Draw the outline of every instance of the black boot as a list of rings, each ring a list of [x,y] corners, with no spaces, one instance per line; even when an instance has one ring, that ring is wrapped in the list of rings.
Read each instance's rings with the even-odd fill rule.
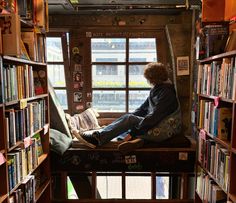
[[[81,135],[82,138],[89,143],[90,143],[96,146],[99,144],[98,137],[97,139],[98,135],[99,132],[95,131],[96,132],[83,132]]]

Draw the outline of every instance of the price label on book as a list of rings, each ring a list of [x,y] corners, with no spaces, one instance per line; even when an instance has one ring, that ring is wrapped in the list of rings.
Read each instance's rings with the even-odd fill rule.
[[[31,137],[26,137],[24,140],[24,147],[26,148],[30,146],[31,144]]]
[[[1,165],[6,162],[6,160],[3,154],[1,152],[0,155],[0,165]]]
[[[20,109],[23,109],[27,107],[27,100],[25,99],[21,99],[20,102]]]
[[[220,97],[215,97],[214,100],[214,106],[218,107],[220,99]]]
[[[34,28],[35,33],[40,34],[41,34],[41,30],[37,27]]]

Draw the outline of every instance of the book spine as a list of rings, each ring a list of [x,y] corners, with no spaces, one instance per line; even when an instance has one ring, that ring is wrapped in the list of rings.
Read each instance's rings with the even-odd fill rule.
[[[0,103],[4,103],[5,101],[5,86],[4,82],[5,82],[4,78],[3,74],[4,76],[3,65],[2,58],[0,55]]]

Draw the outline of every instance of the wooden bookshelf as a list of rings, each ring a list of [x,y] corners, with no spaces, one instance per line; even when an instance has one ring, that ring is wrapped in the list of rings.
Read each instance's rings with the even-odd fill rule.
[[[6,201],[8,196],[6,195],[8,194],[0,196],[0,202],[2,202]]]
[[[15,57],[9,56],[3,56],[3,60],[6,62],[10,62],[10,63],[14,62],[16,64],[26,64],[38,66],[44,66],[48,65],[45,63],[37,62],[28,60]]]
[[[235,186],[236,178],[235,172],[236,168],[236,130],[234,126],[236,125],[236,106],[235,89],[236,83],[235,79],[236,73],[235,69],[236,65],[236,50],[224,52],[202,59],[198,61],[198,83],[197,87],[198,101],[198,107],[197,126],[199,130],[198,142],[198,169],[196,179],[196,187],[195,202],[207,202],[205,201],[215,202],[212,200],[202,199],[204,191],[201,194],[197,192],[201,186],[209,187],[211,183],[211,189],[207,190],[212,195],[211,191],[213,183],[214,184],[218,185],[225,195],[225,202],[236,202],[236,190]],[[236,15],[235,8],[236,4],[234,0],[223,1],[205,0],[202,3],[202,23],[204,27],[206,24],[228,23],[231,18]],[[231,109],[231,115],[227,115],[229,119],[231,116],[231,122],[228,127],[229,131],[227,138],[222,140],[217,129],[212,131],[212,126],[219,127],[219,117],[213,123],[212,120],[218,111],[214,109],[224,108],[223,107]],[[229,24],[229,33],[234,26],[233,24]],[[219,153],[224,158],[222,162],[219,160]],[[211,45],[208,44],[204,46],[207,50]],[[219,168],[218,169],[219,163],[222,163]],[[226,178],[225,182],[221,180]],[[221,172],[224,176],[220,176]],[[204,175],[201,174],[203,171]]]
[[[217,99],[217,96],[208,95],[204,94],[199,94],[199,97],[202,97],[206,99],[213,99],[211,100]],[[220,96],[219,100],[222,101],[230,103],[234,103],[234,100],[230,99],[222,98]]]
[[[50,187],[50,180],[48,180],[44,182],[36,192],[36,193],[35,197],[36,195],[35,200],[38,201],[39,200],[41,196],[48,187]]]
[[[19,28],[11,40],[11,46],[17,48],[17,50],[12,50],[11,54],[6,54],[7,47],[3,48],[3,52],[0,58],[0,78],[1,82],[0,90],[2,102],[0,100],[0,175],[0,180],[1,184],[0,191],[0,203],[17,202],[16,198],[22,198],[28,194],[32,194],[29,198],[30,202],[46,203],[50,202],[51,184],[49,154],[49,102],[47,86],[47,65],[45,62],[45,44],[38,48],[37,36],[40,35],[44,41],[46,37],[45,28],[43,24],[38,25],[36,17],[40,19],[40,15],[44,15],[49,12],[43,9],[39,11],[34,4],[47,4],[46,0],[39,0],[35,1],[31,0],[22,2],[18,0],[15,5],[16,6],[9,15],[14,16],[10,20],[19,19],[19,21],[12,23],[13,27],[16,23]],[[24,49],[24,44],[21,33],[26,30],[36,36],[35,40],[30,42],[30,47],[27,43],[28,49]],[[34,55],[35,60],[26,57],[29,53],[30,49],[35,50]],[[22,16],[29,12],[33,13],[30,18]],[[19,11],[19,7],[28,9]],[[3,47],[7,44],[3,39]],[[38,182],[41,177],[44,182]],[[36,182],[39,189],[35,188]],[[21,51],[19,55],[18,47]],[[4,14],[1,14],[4,20]]]
[[[217,60],[221,60],[223,58],[234,56],[236,55],[236,50],[234,50],[232,51],[223,53],[209,57],[199,61],[201,63],[206,63],[211,62]]]
[[[212,189],[209,185],[215,185],[220,188],[223,194],[225,194],[225,200],[236,202],[236,191],[235,187],[236,177],[235,173],[236,167],[236,131],[234,127],[236,124],[236,108],[235,91],[236,82],[234,79],[236,75],[236,50],[232,51],[212,56],[208,58],[199,61],[198,69],[198,83],[197,87],[198,97],[198,124],[199,134],[198,165],[199,168],[204,171],[204,175],[197,176],[195,201],[200,202],[211,201],[205,199],[204,194],[202,199],[202,197],[198,190],[202,187],[208,187],[207,191],[212,198],[213,194]],[[220,136],[221,132],[228,132],[227,136]],[[227,127],[222,125],[223,119],[227,123]],[[215,76],[214,73],[215,70],[219,70]]]

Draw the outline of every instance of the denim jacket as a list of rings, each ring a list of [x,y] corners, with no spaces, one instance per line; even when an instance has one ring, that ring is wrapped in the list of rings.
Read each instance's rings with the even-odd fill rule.
[[[130,134],[133,136],[143,135],[147,133],[147,131],[154,127],[163,119],[175,111],[178,107],[178,101],[176,97],[176,92],[173,84],[169,83],[162,83],[164,84],[159,84],[154,86],[151,90],[149,96],[143,104],[137,109],[132,113],[137,116],[144,117],[144,119],[137,125],[132,127],[131,130]]]

